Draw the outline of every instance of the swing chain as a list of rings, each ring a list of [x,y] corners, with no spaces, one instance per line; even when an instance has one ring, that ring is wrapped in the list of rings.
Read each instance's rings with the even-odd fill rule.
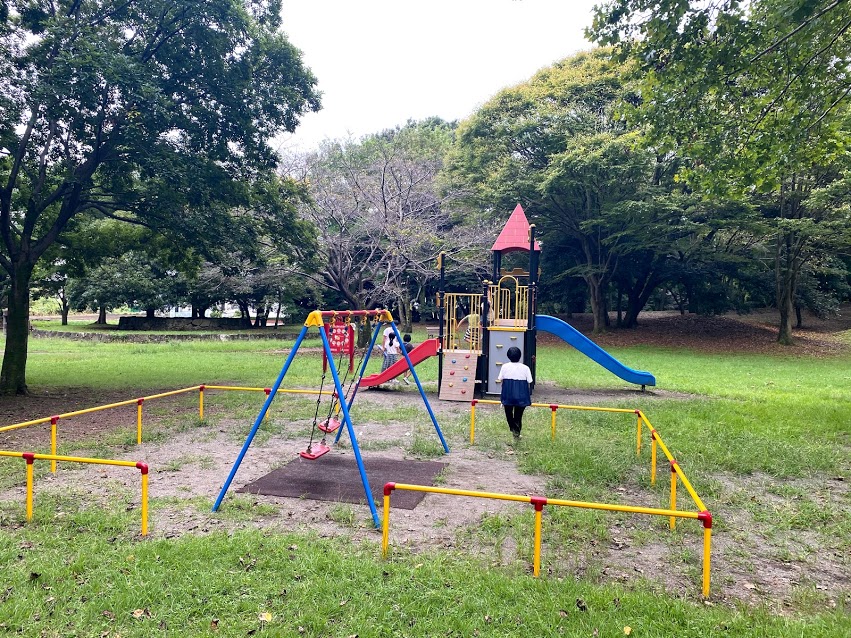
[[[321,402],[323,387],[324,389],[324,382],[327,374],[323,372],[321,379],[319,392],[317,398],[316,406],[312,426],[309,444],[308,443],[307,451],[309,454],[312,450],[312,445],[316,428],[318,419],[318,414]]]

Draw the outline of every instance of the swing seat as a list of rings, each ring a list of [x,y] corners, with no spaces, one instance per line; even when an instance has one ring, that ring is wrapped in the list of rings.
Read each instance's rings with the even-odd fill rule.
[[[323,443],[315,443],[306,450],[300,452],[299,455],[308,460],[314,460],[329,452],[331,448]]]
[[[317,426],[319,430],[325,433],[332,433],[336,431],[342,425],[338,417],[331,417],[325,421]]]

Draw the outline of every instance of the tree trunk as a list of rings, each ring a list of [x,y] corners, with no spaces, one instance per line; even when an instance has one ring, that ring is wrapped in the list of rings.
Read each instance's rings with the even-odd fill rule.
[[[780,324],[779,329],[778,342],[783,345],[794,345],[792,321],[794,315],[793,304],[789,301],[785,301],[780,304],[779,312],[780,316]]]
[[[62,297],[64,298],[60,298],[61,325],[66,326],[68,325],[68,318],[70,307],[67,298]]]
[[[793,334],[794,300],[794,287],[795,278],[791,268],[788,267],[784,268],[780,267],[777,273],[777,303],[780,319],[778,342],[783,345],[794,345]]]
[[[240,309],[241,317],[240,324],[245,328],[251,328],[252,326],[250,315],[250,311],[248,303],[240,300],[236,303]]]
[[[776,297],[780,318],[778,342],[783,345],[794,345],[793,332],[794,302],[798,267],[793,248],[793,237],[791,233],[782,233],[778,239],[777,252],[775,259]]]
[[[398,301],[399,311],[399,325],[401,333],[412,333],[412,315],[410,307],[411,302],[409,293],[406,290],[400,297]]]
[[[657,287],[659,277],[652,272],[644,278],[637,280],[634,285],[627,290],[627,309],[623,327],[628,328],[636,328],[638,324],[638,317],[640,313],[646,306]]]
[[[26,383],[26,369],[29,332],[30,282],[32,271],[32,265],[16,265],[10,277],[10,287],[8,299],[8,312],[6,332],[6,341],[2,369],[0,373],[0,392],[7,395],[16,394],[25,395],[29,393]]]
[[[155,308],[146,308],[146,318],[151,319],[155,318]],[[104,322],[105,324],[105,319]]]
[[[107,310],[106,306],[99,306],[99,312],[98,317],[96,321],[96,325],[107,325]]]
[[[616,327],[621,328],[623,324],[622,317],[622,302],[623,294],[622,289],[620,285],[618,285],[617,293],[616,310]]]
[[[605,331],[607,321],[606,312],[606,306],[604,296],[604,287],[597,277],[586,277],[586,281],[588,285],[592,313],[594,324],[593,330],[594,334],[599,334]]]
[[[274,325],[274,329],[277,329],[279,323],[281,312],[281,308],[282,304],[280,300],[279,300],[277,304],[277,308],[275,320]]]
[[[255,318],[254,327],[257,328],[266,327],[269,313],[270,311],[270,306],[265,304],[261,304],[257,309]]]

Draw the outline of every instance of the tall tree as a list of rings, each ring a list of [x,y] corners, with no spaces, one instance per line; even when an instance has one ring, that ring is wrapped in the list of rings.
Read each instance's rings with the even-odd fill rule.
[[[268,140],[280,130],[294,130],[301,115],[320,106],[313,77],[280,30],[280,0],[219,0],[87,0],[63,1],[9,0],[0,25],[0,116],[0,265],[10,276],[9,323],[0,384],[0,391],[25,393],[30,279],[36,262],[60,236],[72,218],[92,210],[122,218],[144,219],[165,203],[165,214],[178,217],[190,207],[219,211],[216,202],[237,203],[246,196],[240,181],[272,169],[277,161]],[[157,189],[182,195],[176,202],[164,202]]]
[[[851,59],[851,5],[843,0],[770,0],[711,2],[692,0],[612,0],[598,6],[590,35],[602,44],[618,45],[622,60],[630,59],[643,74],[641,105],[637,113],[654,140],[690,158],[689,169],[682,174],[703,192],[727,191],[772,193],[776,200],[775,212],[766,217],[772,222],[777,305],[780,317],[779,342],[791,343],[794,298],[799,274],[817,244],[827,235],[818,227],[838,220],[822,209],[816,216],[806,201],[811,192],[826,185],[831,165],[844,155],[847,135],[843,122],[851,93],[848,70]]]
[[[471,202],[486,210],[509,210],[521,200],[538,223],[548,250],[558,250],[570,257],[571,266],[564,273],[549,273],[555,277],[567,275],[583,278],[588,288],[596,332],[607,326],[606,292],[622,254],[636,250],[631,235],[642,234],[652,225],[666,238],[680,216],[669,201],[663,205],[657,201],[673,188],[669,169],[663,178],[671,159],[646,147],[638,131],[630,127],[616,111],[620,103],[636,99],[626,69],[611,60],[609,51],[598,50],[569,58],[537,73],[529,80],[499,93],[459,126],[458,139],[447,162],[450,181],[471,193]],[[646,270],[638,287],[651,289],[658,278],[654,270]],[[663,257],[668,248],[662,243]]]
[[[321,245],[321,268],[304,274],[319,285],[339,293],[352,309],[369,308],[381,305],[399,307],[403,327],[410,329],[410,301],[415,287],[421,287],[436,277],[435,259],[442,250],[452,255],[452,267],[473,269],[475,263],[483,264],[485,257],[483,246],[490,237],[470,221],[452,211],[455,191],[440,192],[438,181],[444,156],[452,140],[453,126],[436,119],[431,119],[366,137],[361,140],[328,144],[304,163],[303,173],[313,201],[304,208],[304,215],[319,229]]]

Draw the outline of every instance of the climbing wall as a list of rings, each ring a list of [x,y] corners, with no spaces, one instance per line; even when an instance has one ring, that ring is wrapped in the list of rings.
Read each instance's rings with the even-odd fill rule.
[[[443,372],[440,388],[439,399],[453,401],[470,401],[474,398],[478,354],[461,351],[448,351],[444,353]]]

